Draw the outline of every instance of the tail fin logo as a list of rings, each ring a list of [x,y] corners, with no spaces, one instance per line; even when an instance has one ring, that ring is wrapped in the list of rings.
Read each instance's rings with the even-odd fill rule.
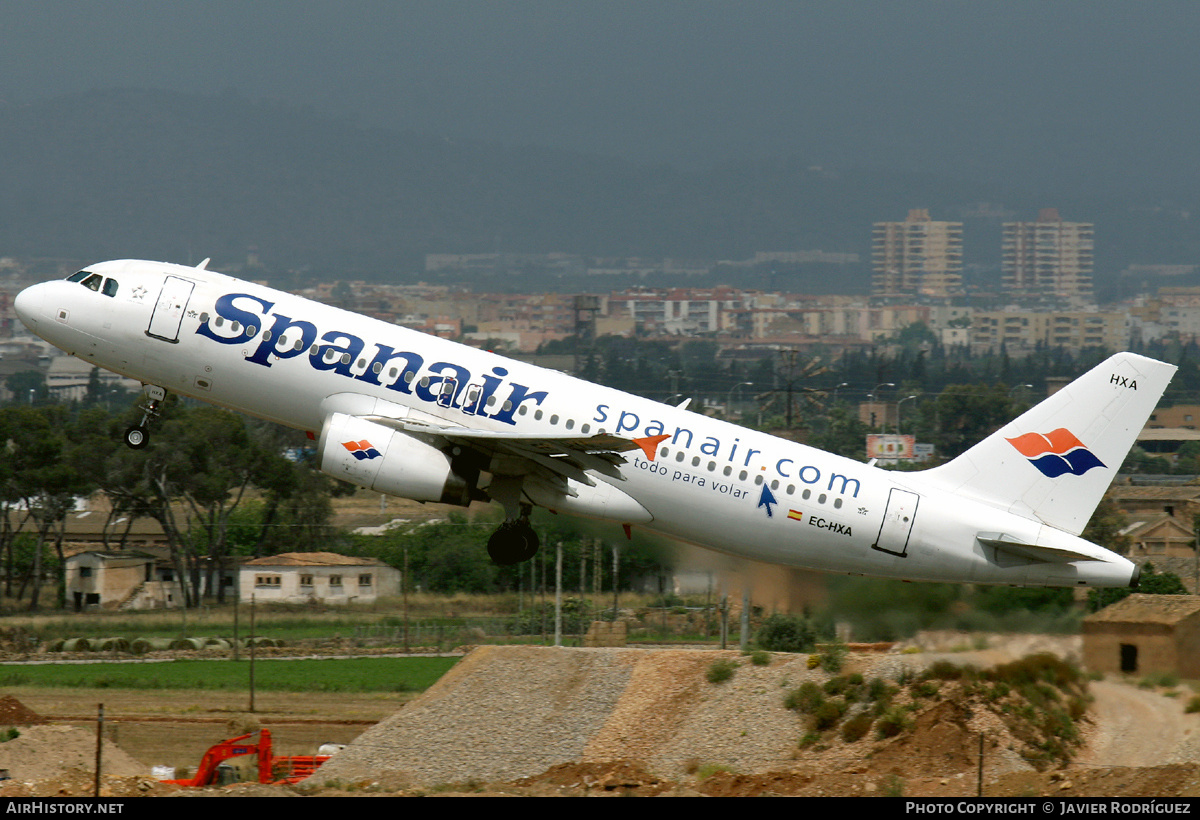
[[[1073,434],[1065,428],[1059,428],[1047,434],[1029,433],[1014,438],[1006,439],[1041,472],[1049,478],[1055,478],[1068,473],[1079,476],[1093,468],[1106,466]]]
[[[360,441],[355,441],[343,442],[342,445],[353,455],[355,459],[361,461],[381,457],[381,453],[371,445],[369,441],[364,439]]]

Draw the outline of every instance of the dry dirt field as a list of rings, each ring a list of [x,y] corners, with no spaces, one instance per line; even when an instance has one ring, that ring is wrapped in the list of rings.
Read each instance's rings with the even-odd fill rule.
[[[206,748],[223,739],[264,726],[271,729],[277,754],[312,754],[322,742],[348,743],[370,726],[399,709],[406,695],[358,695],[308,693],[300,697],[269,693],[257,694],[254,712],[250,712],[247,696],[213,691],[196,692],[113,690],[36,689],[12,686],[0,694],[11,696],[33,711],[56,723],[74,726],[94,737],[99,704],[103,704],[106,724],[105,736],[132,756],[150,766],[195,767]]]
[[[1011,737],[950,702],[919,717],[913,731],[892,741],[847,744],[835,739],[801,749],[797,715],[779,706],[782,690],[809,675],[803,656],[775,656],[769,666],[753,666],[737,654],[702,650],[584,650],[482,646],[426,693],[400,709],[406,696],[259,696],[253,716],[243,695],[13,689],[1,693],[51,722],[0,746],[0,767],[11,766],[15,778],[0,785],[0,796],[90,795],[97,704],[103,702],[109,739],[104,793],[115,796],[480,795],[548,796],[619,795],[974,796],[979,732],[986,736],[984,794],[990,796],[1200,796],[1200,716],[1184,713],[1184,698],[1113,680],[1092,682],[1093,703],[1085,730],[1087,741],[1068,767],[1039,773],[1020,761]],[[202,790],[182,790],[153,782],[138,766],[195,764],[209,744],[256,726],[270,727],[280,754],[308,754],[322,741],[352,744],[303,788],[251,784]],[[929,654],[851,656],[847,666],[867,672],[942,657]],[[704,670],[722,654],[741,664],[730,682],[714,685],[705,681]],[[23,778],[2,756],[6,746],[35,777]],[[995,653],[952,656],[962,663],[993,664]],[[83,760],[73,772],[38,767],[77,759]]]

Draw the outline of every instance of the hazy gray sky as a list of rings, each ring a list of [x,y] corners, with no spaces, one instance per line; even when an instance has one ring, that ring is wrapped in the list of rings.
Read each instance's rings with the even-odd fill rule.
[[[538,144],[652,161],[694,164],[783,154],[827,166],[872,165],[1010,179],[1029,187],[1131,188],[1200,181],[1200,91],[1200,2],[909,0],[902,2],[704,2],[700,0],[434,0],[204,0],[5,0],[0,6],[0,97],[14,103],[96,88],[152,87],[210,94],[227,90],[304,105],[358,122],[453,136]]]

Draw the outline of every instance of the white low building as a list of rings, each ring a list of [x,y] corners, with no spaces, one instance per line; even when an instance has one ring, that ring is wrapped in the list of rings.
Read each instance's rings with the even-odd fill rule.
[[[401,572],[378,559],[345,556],[329,552],[292,552],[251,560],[241,566],[239,574],[239,600],[274,601],[293,603],[369,603],[380,597],[400,594]]]

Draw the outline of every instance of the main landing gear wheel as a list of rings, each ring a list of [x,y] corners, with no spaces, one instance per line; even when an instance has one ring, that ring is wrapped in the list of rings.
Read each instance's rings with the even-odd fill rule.
[[[487,545],[488,553],[494,563],[500,566],[509,566],[531,559],[537,552],[540,545],[537,534],[527,522],[517,520],[504,522],[490,537]]]
[[[133,449],[142,449],[148,444],[149,440],[148,430],[142,426],[132,426],[127,429],[124,434],[124,441],[127,446]]]

